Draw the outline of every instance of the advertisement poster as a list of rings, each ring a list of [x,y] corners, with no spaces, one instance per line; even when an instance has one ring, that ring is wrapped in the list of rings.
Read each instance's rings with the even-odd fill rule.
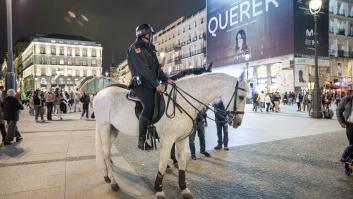
[[[295,38],[295,53],[296,57],[306,57],[310,56],[312,57],[315,53],[314,22],[314,18],[309,9],[308,4],[309,0],[294,0],[295,2],[294,16],[295,22],[294,20]],[[328,11],[329,1],[327,0],[322,1],[323,4],[319,14],[317,23],[318,41],[318,56],[323,57],[328,57],[329,41],[329,34],[328,30],[329,22],[329,15]]]
[[[294,47],[293,40],[294,36],[293,13],[293,5],[294,1],[284,0],[207,0],[207,58],[208,62],[213,62],[215,67],[232,65],[246,62],[244,56],[245,52],[250,52],[251,56],[251,61],[291,54],[293,53]]]
[[[295,65],[295,75],[294,73],[295,81],[295,87],[303,87],[307,86],[308,81],[309,83],[309,78],[307,70],[307,67],[304,65]]]

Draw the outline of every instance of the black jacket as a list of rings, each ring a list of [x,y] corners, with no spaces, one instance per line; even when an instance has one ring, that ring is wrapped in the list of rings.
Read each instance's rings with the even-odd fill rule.
[[[166,82],[168,78],[162,70],[157,58],[156,54],[156,50],[154,45],[150,44],[150,45],[138,38],[129,48],[127,56],[128,64],[132,77],[139,76],[143,87],[151,89],[155,89],[159,83],[158,81]]]
[[[16,97],[8,96],[4,99],[4,120],[18,121],[19,119],[19,110],[23,110],[24,108],[21,103]]]
[[[221,123],[226,123],[226,112],[225,107],[222,101],[218,101],[220,102],[215,102],[213,105],[215,109],[215,118],[216,122]]]

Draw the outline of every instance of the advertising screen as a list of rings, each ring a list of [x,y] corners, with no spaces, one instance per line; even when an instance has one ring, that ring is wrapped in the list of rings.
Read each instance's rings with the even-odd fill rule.
[[[215,67],[232,65],[246,62],[244,56],[245,52],[249,52],[251,56],[250,61],[274,57],[291,54],[294,52],[294,43],[293,6],[294,0],[207,0],[207,59],[209,63],[212,61]]]

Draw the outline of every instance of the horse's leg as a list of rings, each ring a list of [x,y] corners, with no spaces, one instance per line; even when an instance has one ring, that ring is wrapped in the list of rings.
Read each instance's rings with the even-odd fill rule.
[[[111,181],[109,177],[108,176],[108,171],[107,166],[104,159],[104,155],[102,143],[101,138],[101,134],[102,130],[103,130],[101,126],[97,124],[96,129],[96,157],[97,163],[100,169],[101,168],[103,167],[104,174],[104,178],[105,182],[110,183]],[[106,132],[104,133],[109,133],[107,132]]]
[[[118,183],[116,181],[114,177],[112,169],[111,156],[112,137],[112,131],[111,126],[110,124],[103,126],[101,133],[101,138],[104,155],[104,159],[107,169],[108,173],[107,171],[109,177],[111,181],[111,187],[113,191],[118,191],[119,189]]]
[[[162,187],[163,177],[166,171],[167,166],[169,158],[170,158],[171,146],[172,148],[173,143],[172,141],[161,139],[160,159],[159,164],[159,170],[156,177],[155,184],[155,191],[157,199],[164,199],[165,197],[165,195],[162,189]],[[163,141],[168,141],[164,143],[163,142]]]
[[[185,178],[186,162],[187,159],[186,154],[186,145],[187,139],[183,139],[183,140],[176,143],[176,154],[178,159],[179,177],[179,186],[182,191],[182,195],[184,199],[192,199],[193,197],[190,191],[187,187]]]

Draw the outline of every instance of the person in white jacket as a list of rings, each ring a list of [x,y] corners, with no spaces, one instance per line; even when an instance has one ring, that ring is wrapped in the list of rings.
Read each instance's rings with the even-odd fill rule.
[[[260,110],[262,113],[264,108],[265,110],[265,94],[263,90],[259,95],[260,106]]]

